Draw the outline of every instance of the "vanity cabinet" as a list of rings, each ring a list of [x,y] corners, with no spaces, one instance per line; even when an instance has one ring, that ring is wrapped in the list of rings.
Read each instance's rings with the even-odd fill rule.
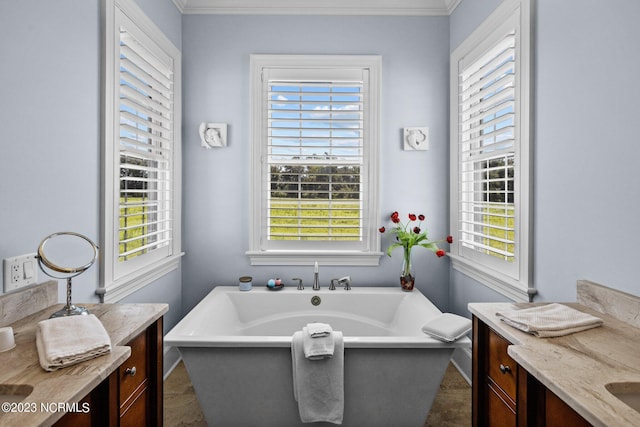
[[[163,420],[163,337],[162,316],[145,330],[127,343],[122,345],[131,346],[131,355],[124,363],[85,397],[80,404],[81,409],[84,402],[88,402],[89,412],[74,412],[65,414],[55,425],[56,427],[105,426],[137,427],[148,426],[162,426]]]
[[[576,427],[591,426],[588,422],[513,360],[506,351],[512,343],[473,315],[472,420],[472,426],[503,427],[523,427],[527,426],[544,427]]]

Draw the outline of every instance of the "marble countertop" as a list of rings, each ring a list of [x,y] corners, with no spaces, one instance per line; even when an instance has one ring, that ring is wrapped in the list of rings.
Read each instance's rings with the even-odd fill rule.
[[[640,414],[608,392],[605,388],[605,384],[615,382],[640,382],[640,329],[613,317],[576,303],[565,304],[576,309],[601,318],[604,322],[603,326],[589,330],[561,337],[549,338],[539,338],[506,325],[494,314],[508,306],[525,308],[540,304],[482,303],[471,303],[468,308],[473,314],[501,335],[514,344],[508,347],[508,353],[514,360],[594,426],[640,426]]]
[[[0,425],[32,425],[49,426],[64,415],[64,409],[59,411],[54,408],[59,404],[78,402],[122,364],[130,356],[131,350],[125,344],[166,313],[169,307],[165,304],[77,304],[85,307],[100,319],[112,340],[112,353],[85,362],[52,372],[47,372],[41,368],[35,343],[35,335],[37,322],[48,318],[53,313],[62,308],[64,304],[55,304],[12,323],[17,346],[11,350],[0,353],[0,385],[28,385],[33,387],[33,391],[19,404],[11,406],[3,405],[0,415]]]

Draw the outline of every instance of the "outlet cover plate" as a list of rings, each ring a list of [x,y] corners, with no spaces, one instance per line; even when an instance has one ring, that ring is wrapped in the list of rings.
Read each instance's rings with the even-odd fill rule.
[[[37,253],[22,255],[3,259],[4,275],[4,292],[7,293],[37,283],[38,271]]]

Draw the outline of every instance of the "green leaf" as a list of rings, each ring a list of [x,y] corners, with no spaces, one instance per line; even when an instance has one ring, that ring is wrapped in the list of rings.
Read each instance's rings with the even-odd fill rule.
[[[387,256],[391,257],[391,254],[394,249],[398,247],[402,247],[403,245],[399,243],[395,243],[391,245],[387,248],[386,254],[387,252]]]

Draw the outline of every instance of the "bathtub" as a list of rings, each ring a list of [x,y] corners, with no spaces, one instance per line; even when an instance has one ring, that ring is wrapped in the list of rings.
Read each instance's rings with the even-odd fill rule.
[[[178,348],[209,426],[270,426],[285,427],[302,425],[293,392],[292,364],[290,347],[292,334],[311,322],[327,323],[344,334],[344,380],[345,400],[343,426],[379,426],[422,427],[424,423],[454,348],[470,346],[470,340],[465,337],[453,343],[443,343],[422,333],[421,325],[441,313],[420,291],[404,292],[399,287],[355,287],[350,290],[298,290],[291,286],[277,291],[254,287],[251,291],[240,291],[234,286],[217,286],[165,336],[165,344]]]

